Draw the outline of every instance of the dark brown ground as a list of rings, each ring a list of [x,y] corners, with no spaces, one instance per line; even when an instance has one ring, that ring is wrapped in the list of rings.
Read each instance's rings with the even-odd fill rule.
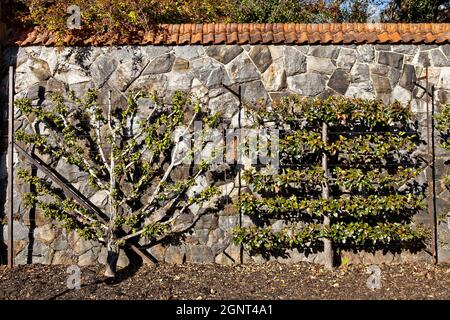
[[[366,272],[367,266],[352,266],[337,269],[333,273],[325,270],[321,266],[304,263],[292,265],[284,265],[275,263],[265,265],[228,267],[215,265],[184,265],[180,266],[160,265],[151,268],[143,266],[136,270],[122,270],[116,283],[105,282],[102,267],[82,267],[82,286],[80,290],[68,290],[66,286],[67,276],[67,266],[54,266],[32,265],[15,267],[12,271],[3,266],[0,267],[0,300],[5,299],[217,299],[450,299],[450,265],[401,265],[381,266],[381,290],[371,290],[367,288],[366,283],[369,276]]]

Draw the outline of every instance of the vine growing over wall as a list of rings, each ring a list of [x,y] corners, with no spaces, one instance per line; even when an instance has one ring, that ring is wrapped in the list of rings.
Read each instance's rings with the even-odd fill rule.
[[[251,251],[280,253],[293,248],[316,249],[329,240],[333,249],[413,246],[421,246],[427,235],[426,230],[412,223],[412,216],[424,207],[423,187],[413,180],[421,171],[421,162],[414,154],[419,140],[410,112],[398,103],[386,105],[378,101],[332,97],[325,99],[308,99],[292,95],[281,100],[270,109],[262,107],[253,108],[248,111],[259,127],[275,123],[280,130],[279,145],[280,168],[274,168],[255,165],[245,170],[243,177],[249,188],[237,202],[238,209],[253,220],[254,226],[243,226],[234,228],[234,239],[237,244],[243,244]],[[272,224],[277,218],[285,221],[283,228],[274,230]]]

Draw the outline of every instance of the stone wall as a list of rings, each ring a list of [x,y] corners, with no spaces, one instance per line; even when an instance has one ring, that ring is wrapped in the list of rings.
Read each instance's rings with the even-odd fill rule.
[[[34,47],[6,48],[4,64],[16,64],[16,97],[29,97],[36,103],[44,103],[51,92],[66,92],[71,89],[80,94],[92,87],[100,88],[101,92],[112,90],[114,102],[125,101],[126,92],[138,89],[156,90],[167,100],[176,89],[190,91],[199,97],[212,112],[221,110],[232,125],[237,117],[239,100],[223,86],[236,90],[241,85],[243,101],[255,102],[262,98],[268,103],[284,95],[295,93],[311,97],[339,94],[353,97],[381,99],[387,103],[397,100],[410,106],[421,126],[421,131],[425,136],[426,100],[423,90],[416,87],[413,82],[425,75],[425,65],[429,64],[429,82],[436,87],[436,106],[450,102],[450,45],[353,45],[325,46],[258,45],[174,46],[74,47],[59,48],[38,46]],[[54,226],[37,212],[26,210],[21,204],[20,193],[27,189],[26,185],[15,184],[15,237],[16,263],[75,263],[86,265],[105,261],[106,253],[97,243],[85,241]],[[230,229],[238,223],[239,218],[231,204],[220,212],[204,216],[180,244],[158,245],[148,250],[156,259],[171,263],[194,262],[211,262],[230,264],[239,261],[240,249],[231,243]],[[442,261],[450,259],[450,234],[446,215],[450,213],[450,201],[448,192],[443,185],[437,184],[438,202],[439,230],[440,257]],[[408,252],[398,254],[366,253],[344,253],[350,261],[366,263],[396,262],[430,258],[424,251],[416,256]],[[86,179],[70,166],[61,163],[58,170],[81,190],[86,190]],[[277,258],[282,261],[321,261],[321,255],[300,253],[294,250],[288,258]],[[437,148],[437,169],[438,177],[449,168],[444,163],[450,156]],[[2,153],[0,176],[3,192],[5,184],[5,157]],[[264,258],[243,253],[244,262],[264,262]],[[94,203],[102,204],[101,194],[87,194]],[[118,265],[126,265],[129,261],[123,252]],[[427,223],[427,214],[422,214],[421,219]],[[18,119],[15,126],[22,126]],[[251,222],[244,218],[244,224]]]

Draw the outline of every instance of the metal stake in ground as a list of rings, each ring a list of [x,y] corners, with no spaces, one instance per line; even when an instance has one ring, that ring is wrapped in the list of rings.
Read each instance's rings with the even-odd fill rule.
[[[429,74],[428,70],[429,62],[427,59],[424,64],[425,68],[425,77],[421,77],[416,81],[425,80],[425,87],[416,82],[413,84],[425,91],[426,109],[426,118],[427,140],[427,164],[426,171],[428,195],[427,199],[428,203],[427,207],[432,231],[431,253],[435,264],[438,262],[438,257],[437,232],[436,209],[435,179],[435,173],[434,164],[435,160],[434,129],[434,85],[430,93],[429,86]],[[430,113],[429,102],[431,96],[432,109]]]
[[[8,249],[8,267],[12,268],[14,264],[13,241],[13,174],[14,172],[13,163],[14,125],[14,70],[13,66],[9,66],[9,89],[8,128],[8,239],[7,243]]]
[[[436,190],[436,169],[435,162],[436,158],[435,151],[435,123],[434,119],[435,115],[435,105],[434,96],[435,88],[433,84],[431,87],[431,138],[432,156],[431,166],[432,172],[432,202],[433,206],[432,215],[432,225],[433,229],[432,232],[433,238],[432,236],[433,245],[435,249],[434,251],[435,255],[435,263],[439,263],[439,255],[438,236],[437,225],[437,221]]]
[[[241,168],[237,154],[238,143],[235,138],[233,141],[233,157],[235,162],[236,160],[236,165],[238,172],[237,171],[238,177],[238,198],[242,197],[241,196],[242,183],[241,176]],[[242,103],[242,93],[241,86],[238,87],[238,91],[237,93],[229,87],[223,83],[223,87],[225,88],[235,96],[239,99],[238,114],[238,129],[241,130],[241,123]],[[243,264],[243,260],[244,250],[243,244],[241,244],[239,250],[239,260],[240,264]],[[239,209],[239,227],[242,227],[242,221],[243,216],[241,208]],[[238,142],[241,143],[241,141]]]

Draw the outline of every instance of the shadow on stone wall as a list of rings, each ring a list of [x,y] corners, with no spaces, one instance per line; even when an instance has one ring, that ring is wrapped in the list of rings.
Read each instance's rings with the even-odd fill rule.
[[[8,75],[9,66],[11,65],[16,66],[18,50],[18,47],[6,47],[1,49],[2,57],[0,64],[0,72],[1,76],[0,89],[1,92],[0,97],[0,119],[1,123],[0,130],[0,264],[7,264],[7,248],[5,240],[6,230],[5,226],[7,222],[6,219],[6,199],[8,178],[7,175],[7,167],[6,160],[7,162],[8,122],[8,90],[9,86]]]

